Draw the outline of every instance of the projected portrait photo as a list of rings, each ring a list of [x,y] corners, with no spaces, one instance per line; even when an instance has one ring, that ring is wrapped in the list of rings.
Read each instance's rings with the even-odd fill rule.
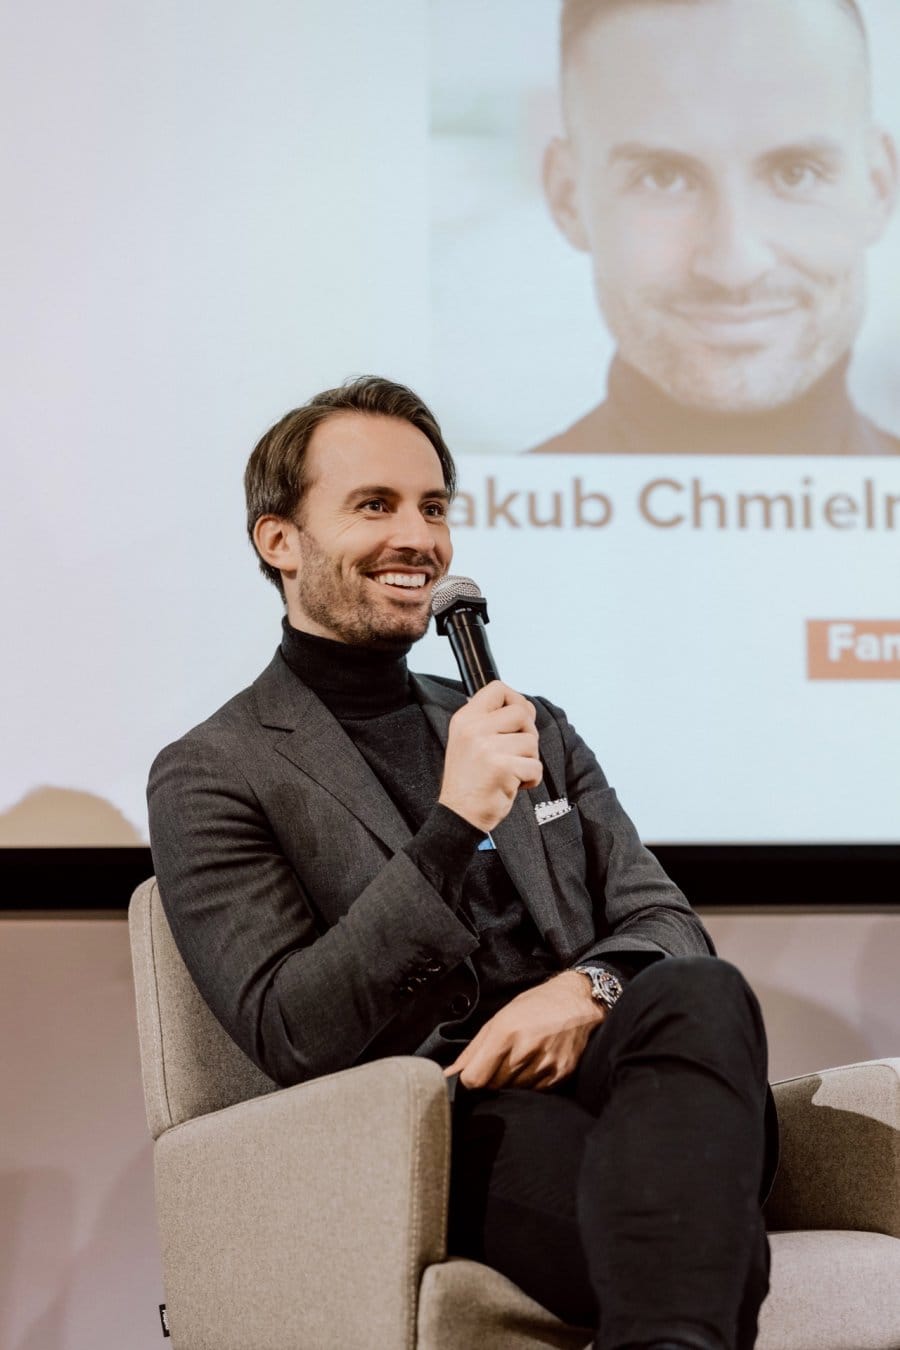
[[[900,117],[895,88],[877,96],[871,27],[883,7],[850,0],[563,0],[560,5],[522,6],[536,20],[534,49],[511,40],[509,60],[522,59],[518,106],[505,109],[509,147],[516,141],[518,183],[505,200],[476,160],[480,149],[470,129],[470,215],[452,233],[437,227],[436,267],[455,261],[455,298],[441,311],[450,280],[435,277],[437,325],[445,312],[455,336],[444,353],[461,350],[462,295],[486,292],[510,328],[474,318],[469,343],[495,377],[494,409],[501,396],[516,430],[477,426],[474,411],[461,418],[469,448],[571,454],[891,455],[900,453],[900,409],[894,401],[900,249],[892,225],[898,178],[894,136]],[[554,10],[557,109],[541,112],[535,47],[550,40],[548,10]],[[515,72],[508,67],[482,107],[498,169],[504,137],[501,89],[512,104]],[[560,246],[582,262],[577,284],[589,293],[601,340],[586,338],[583,300],[562,311],[575,277],[559,263]],[[519,290],[504,297],[504,243],[519,262]],[[552,242],[535,228],[532,210],[539,204],[562,235]],[[451,166],[458,180],[465,173],[465,137]],[[436,124],[452,104],[446,76]],[[482,284],[461,287],[459,263]],[[885,25],[899,47],[896,17]],[[488,238],[497,250],[492,274]]]

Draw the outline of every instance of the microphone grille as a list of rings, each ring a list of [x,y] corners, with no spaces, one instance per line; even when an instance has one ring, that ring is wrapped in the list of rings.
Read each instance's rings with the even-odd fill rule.
[[[465,599],[473,600],[481,598],[481,592],[478,586],[470,577],[447,575],[435,587],[432,595],[431,606],[432,613],[435,617],[439,616],[458,600]]]

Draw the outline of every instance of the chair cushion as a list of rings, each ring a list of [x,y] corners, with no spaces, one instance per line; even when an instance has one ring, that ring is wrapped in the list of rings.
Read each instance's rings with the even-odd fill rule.
[[[761,1311],[758,1350],[896,1350],[900,1345],[900,1240],[877,1233],[849,1231],[797,1231],[771,1234],[772,1258],[771,1289]]]
[[[772,1233],[772,1268],[770,1293],[762,1308],[757,1350],[897,1350],[900,1345],[900,1240],[880,1234],[843,1231]],[[473,1261],[456,1259],[427,1267],[420,1286],[417,1350],[545,1350],[583,1350],[591,1341],[590,1331],[566,1326],[495,1271]]]
[[[524,1293],[503,1275],[479,1263],[463,1259],[453,1259],[426,1268],[420,1286],[417,1350],[521,1350],[583,1350],[592,1340],[592,1331],[568,1327]]]

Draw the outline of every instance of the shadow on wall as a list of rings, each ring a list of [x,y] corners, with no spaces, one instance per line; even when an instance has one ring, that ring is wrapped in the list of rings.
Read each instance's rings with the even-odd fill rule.
[[[778,914],[772,911],[760,914],[710,916],[710,927],[720,955],[733,961],[744,973],[761,1002],[767,1028],[770,1053],[770,1078],[777,1080],[844,1064],[900,1055],[900,1006],[897,999],[897,971],[900,966],[900,912],[867,913],[861,902],[859,912]]]
[[[145,841],[135,826],[109,801],[87,791],[49,786],[43,786],[34,789],[0,815],[0,847],[97,847],[131,845],[143,845]]]
[[[74,1186],[70,1176],[59,1168],[37,1168],[0,1174],[0,1280],[0,1344],[12,1350],[15,1334],[29,1317],[31,1307],[40,1305],[41,1294],[46,1290],[58,1287],[64,1275],[74,1240]],[[20,1343],[34,1350],[60,1350],[67,1342],[64,1301],[54,1300],[33,1323],[39,1331]]]
[[[900,999],[898,995],[898,962],[900,958],[900,919],[886,917],[873,922],[862,952],[858,967],[858,984],[860,1008],[860,1022],[870,1045],[877,1047],[875,1055],[900,1056]]]
[[[770,1079],[776,1080],[839,1065],[853,1063],[875,1057],[873,1043],[865,1032],[836,1009],[780,987],[753,980],[753,987],[763,1010],[769,1043],[770,1062],[769,1071]]]
[[[75,1234],[65,1229],[39,1252],[21,1253],[16,1260],[24,1272],[38,1271],[41,1289],[52,1291],[45,1307],[28,1321],[19,1318],[19,1337],[4,1336],[1,1344],[9,1350],[64,1350],[74,1344],[149,1350],[161,1340],[157,1303],[164,1301],[156,1252],[148,1241],[147,1220],[153,1211],[151,1146],[148,1142],[117,1177],[94,1217],[89,1236],[75,1248]],[[34,1206],[34,1188],[44,1185],[47,1214],[56,1223],[60,1214],[60,1184],[71,1185],[64,1176],[54,1174],[52,1191],[29,1173],[20,1180]],[[53,1229],[48,1225],[41,1230],[50,1236]]]

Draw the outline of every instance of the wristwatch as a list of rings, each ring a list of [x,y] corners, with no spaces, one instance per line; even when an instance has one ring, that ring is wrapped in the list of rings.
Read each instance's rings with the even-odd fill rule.
[[[591,985],[591,995],[594,1000],[611,1010],[623,992],[623,985],[619,978],[607,968],[593,965],[583,965],[574,968],[577,973],[582,973],[590,979]]]

